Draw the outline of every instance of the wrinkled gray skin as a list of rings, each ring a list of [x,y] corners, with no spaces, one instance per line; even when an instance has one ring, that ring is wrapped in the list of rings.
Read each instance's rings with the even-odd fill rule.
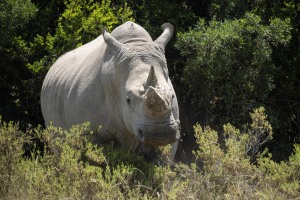
[[[172,24],[163,24],[163,33],[154,42],[144,28],[132,22],[127,22],[117,28],[110,34],[106,32],[94,40],[78,48],[63,55],[56,61],[47,74],[42,87],[41,96],[41,108],[46,125],[52,124],[67,129],[73,125],[89,121],[93,129],[101,128],[97,135],[99,141],[117,140],[124,148],[139,148],[142,152],[151,153],[154,147],[173,143],[171,161],[175,154],[179,137],[179,114],[176,96],[168,74],[168,70],[164,51],[166,45],[172,37],[173,31]]]

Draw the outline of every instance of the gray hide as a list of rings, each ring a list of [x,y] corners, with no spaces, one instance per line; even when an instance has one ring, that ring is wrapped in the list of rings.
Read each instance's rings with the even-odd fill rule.
[[[150,148],[173,143],[173,158],[176,151],[179,134],[179,114],[176,96],[169,77],[164,50],[173,33],[173,25],[167,24],[162,25],[163,33],[154,42],[144,28],[132,22],[127,22],[117,28],[110,34],[106,32],[94,40],[61,56],[52,66],[46,76],[41,90],[41,108],[46,125],[51,124],[67,129],[73,125],[89,121],[93,129],[97,130],[100,125],[101,129],[97,132],[98,141],[117,140],[124,148]]]

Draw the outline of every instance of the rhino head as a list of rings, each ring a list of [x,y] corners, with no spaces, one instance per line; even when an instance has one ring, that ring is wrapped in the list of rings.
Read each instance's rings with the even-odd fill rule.
[[[165,47],[171,38],[173,33],[173,26],[169,24],[162,25],[163,32],[154,42],[143,28],[138,25],[131,22],[127,27],[123,27],[122,33],[115,33],[116,38],[107,32],[102,33],[108,47],[109,55],[105,60],[107,60],[107,68],[104,69],[106,74],[110,74],[107,79],[109,85],[107,91],[112,90],[117,92],[116,98],[110,98],[113,104],[112,109],[118,110],[116,115],[122,116],[119,120],[136,140],[151,146],[155,146],[164,145],[176,142],[179,138],[179,121],[178,106],[176,96],[168,74],[168,70],[164,52]]]

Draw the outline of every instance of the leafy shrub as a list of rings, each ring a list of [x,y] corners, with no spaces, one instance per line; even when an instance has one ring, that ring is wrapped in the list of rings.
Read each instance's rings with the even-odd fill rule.
[[[52,37],[48,35],[47,38],[47,42],[50,42],[50,46],[55,45],[57,46],[53,48],[57,50],[61,53],[64,53],[90,41],[101,35],[103,29],[106,28],[111,31],[114,27],[125,21],[130,20],[134,20],[131,18],[132,12],[129,7],[126,6],[126,3],[118,7],[113,7],[110,0],[101,1],[99,2],[92,0],[66,0],[64,1],[66,8],[58,20],[58,25],[56,30],[56,34]]]
[[[23,105],[21,100],[23,96],[22,92],[24,89],[22,82],[22,80],[29,78],[30,71],[22,67],[21,66],[26,64],[27,60],[26,55],[20,53],[23,43],[18,46],[19,42],[19,35],[25,31],[29,22],[37,15],[37,7],[29,0],[1,0],[0,3],[0,63],[0,88],[1,92],[0,101],[0,112],[4,119],[24,119],[26,115],[23,111]]]
[[[1,25],[0,34],[0,43],[2,48],[7,47],[7,46],[17,35],[18,31],[20,31],[28,22],[31,19],[36,15],[37,11],[37,7],[29,0],[22,0],[24,1],[16,0],[4,0],[0,2],[1,11],[0,14],[0,21]]]
[[[290,29],[289,20],[274,19],[270,21],[270,25],[264,25],[259,17],[248,12],[244,18],[233,20],[227,20],[220,22],[212,20],[207,26],[203,19],[197,23],[195,28],[185,33],[179,33],[176,46],[180,51],[182,56],[186,58],[183,81],[188,86],[195,105],[201,110],[213,113],[213,118],[208,120],[213,120],[218,123],[221,119],[221,124],[230,121],[234,124],[242,124],[247,122],[247,113],[258,106],[266,104],[268,96],[274,88],[274,79],[275,67],[271,58],[272,52],[272,46],[284,45],[288,44],[290,37]]]
[[[0,33],[0,48],[1,76],[0,86],[2,94],[0,97],[0,103],[5,106],[0,106],[0,113],[5,119],[14,120],[20,120],[20,126],[26,123],[37,125],[43,123],[42,115],[39,102],[41,88],[45,75],[49,68],[56,60],[61,55],[92,40],[101,35],[103,29],[106,28],[110,31],[124,21],[130,20],[134,20],[131,16],[133,11],[124,3],[117,6],[113,6],[110,0],[97,1],[91,0],[78,0],[44,1],[40,2],[34,1],[40,6],[36,6],[29,0],[6,0],[0,2],[1,9],[0,16],[0,22],[1,26]]]
[[[0,117],[0,124],[1,122],[0,129],[0,197],[6,195],[11,189],[16,181],[20,181],[22,177],[15,177],[19,172],[19,168],[20,164],[23,160],[22,157],[23,151],[22,146],[26,139],[23,135],[21,131],[19,130],[18,125],[11,122],[7,123],[2,122]]]
[[[0,167],[1,171],[0,176],[0,197],[8,199],[46,199],[73,198],[88,199],[111,198],[115,199],[121,197],[140,197],[144,195],[149,196],[156,195],[156,191],[159,191],[161,182],[168,178],[170,169],[169,167],[159,167],[144,161],[142,157],[131,151],[127,152],[111,144],[98,147],[90,142],[93,133],[90,131],[88,123],[72,127],[69,132],[58,128],[51,126],[44,130],[36,129],[36,136],[45,142],[47,147],[43,152],[33,151],[32,158],[22,158],[24,151],[23,146],[26,137],[18,130],[18,126],[11,123],[1,123],[1,148]]]
[[[272,129],[266,118],[263,108],[255,109],[251,114],[252,124],[243,132],[228,124],[223,126],[225,142],[225,149],[221,148],[218,142],[218,133],[208,127],[203,128],[199,125],[194,126],[199,150],[193,153],[203,162],[203,170],[201,174],[205,180],[209,194],[210,199],[220,198],[239,199],[249,198],[252,199],[285,199],[299,197],[300,193],[300,189],[298,172],[299,168],[299,145],[295,145],[295,151],[287,162],[277,163],[273,161],[266,148],[263,153],[256,152],[255,156],[257,160],[256,164],[251,162],[253,154],[249,153],[249,149],[258,147],[263,143],[270,140],[272,136]]]
[[[131,20],[135,20],[131,17],[132,11],[125,3],[117,7],[112,6],[109,0],[102,1],[86,0],[82,1],[74,0],[63,0],[66,7],[59,17],[57,26],[54,34],[49,33],[45,36],[37,35],[32,43],[30,43],[30,49],[35,53],[43,52],[42,57],[34,62],[26,66],[34,72],[38,72],[43,69],[48,69],[59,56],[66,52],[76,48],[92,40],[101,35],[103,29],[105,28],[111,31],[111,30],[124,21]]]
[[[32,130],[38,138],[44,142],[46,147],[43,151],[33,150],[31,157],[23,157],[24,149],[24,142],[31,142],[30,138],[20,131],[17,124],[0,122],[0,199],[7,199],[142,199],[275,199],[291,199],[300,197],[300,145],[295,143],[294,152],[287,162],[275,163],[266,148],[263,152],[260,145],[259,150],[255,155],[249,153],[249,149],[270,140],[272,135],[272,130],[267,120],[263,108],[258,108],[251,113],[252,123],[244,126],[242,131],[229,124],[224,125],[223,130],[225,144],[222,148],[218,141],[218,133],[208,127],[202,127],[198,124],[194,127],[198,148],[194,153],[197,161],[189,165],[175,162],[173,166],[160,166],[146,161],[133,151],[125,150],[111,144],[106,144],[100,147],[95,145],[90,142],[93,135],[88,124],[77,125],[67,131],[51,126],[44,130],[38,129]],[[255,159],[255,163],[250,160]]]

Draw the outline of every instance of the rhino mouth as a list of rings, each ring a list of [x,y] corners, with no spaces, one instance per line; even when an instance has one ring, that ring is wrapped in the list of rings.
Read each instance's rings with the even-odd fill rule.
[[[152,121],[151,123],[143,124],[139,124],[137,131],[136,138],[139,142],[144,143],[151,146],[161,146],[173,143],[179,140],[180,137],[180,133],[179,122],[174,120],[166,120],[164,121]]]

